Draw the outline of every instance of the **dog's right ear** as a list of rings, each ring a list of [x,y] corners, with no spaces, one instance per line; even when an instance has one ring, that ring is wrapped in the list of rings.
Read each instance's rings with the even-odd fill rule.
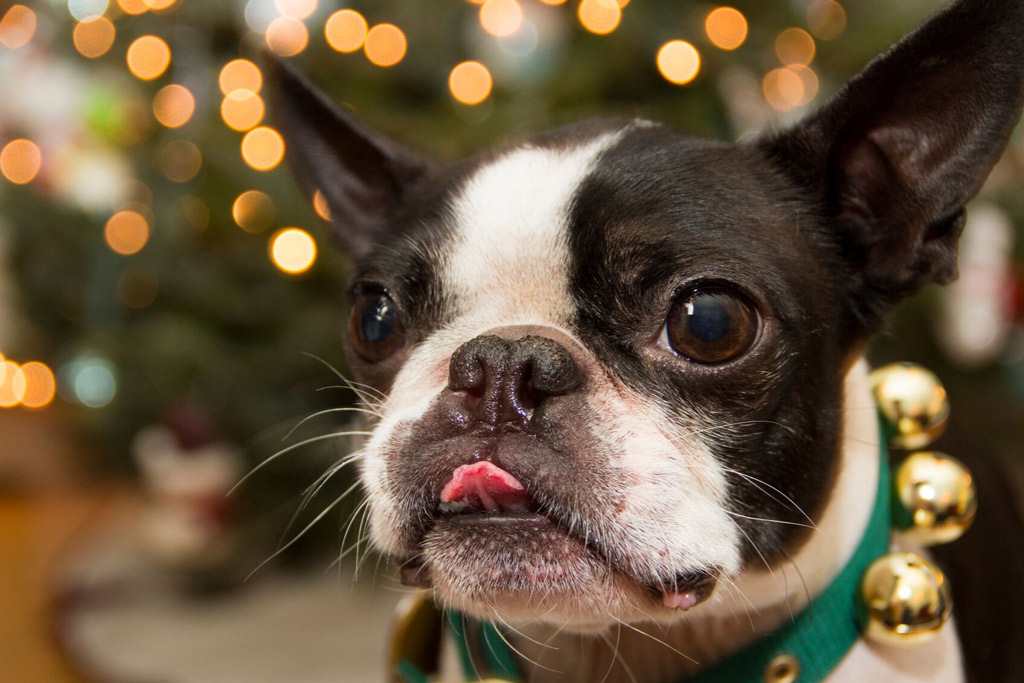
[[[385,234],[392,219],[401,208],[408,190],[427,175],[433,166],[428,160],[367,129],[315,87],[290,64],[278,58],[269,56],[264,60],[266,87],[275,122],[285,141],[286,154],[302,187],[311,198],[318,190],[327,205],[333,237],[350,257],[357,259],[365,255]]]
[[[1020,117],[1024,98],[1024,0],[956,0],[865,68],[823,106],[792,129],[760,142],[766,150],[812,194],[841,251],[851,308],[859,334],[875,332],[892,304],[930,282],[947,283],[957,276],[957,244],[965,218],[964,204],[979,191]]]

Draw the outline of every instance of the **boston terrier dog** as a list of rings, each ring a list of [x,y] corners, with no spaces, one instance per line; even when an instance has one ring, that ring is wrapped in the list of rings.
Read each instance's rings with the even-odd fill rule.
[[[597,120],[560,128],[449,166],[436,163],[372,133],[283,62],[269,65],[269,89],[291,162],[307,192],[326,202],[335,239],[354,261],[346,339],[348,368],[374,402],[372,432],[358,454],[373,545],[399,564],[405,583],[429,588],[437,605],[500,627],[524,681],[679,681],[700,673],[791,620],[831,584],[865,535],[880,475],[879,434],[862,354],[895,303],[925,285],[953,281],[966,202],[976,194],[1008,141],[1024,102],[1024,1],[960,0],[947,7],[866,67],[825,104],[794,127],[735,144],[697,139],[666,125],[640,120]],[[963,676],[955,630],[947,627],[935,641],[905,650],[856,641],[825,681],[956,681]],[[464,680],[448,637],[441,652],[442,680]]]

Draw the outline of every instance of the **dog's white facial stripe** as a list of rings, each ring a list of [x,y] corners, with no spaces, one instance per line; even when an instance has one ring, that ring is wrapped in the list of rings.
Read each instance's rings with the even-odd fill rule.
[[[602,135],[585,144],[569,149],[526,147],[516,149],[484,167],[470,180],[453,203],[455,230],[452,250],[443,267],[442,278],[446,290],[453,298],[460,317],[468,317],[482,326],[539,323],[566,327],[572,316],[572,300],[568,286],[569,263],[568,230],[569,208],[574,193],[592,168],[598,156],[621,138],[622,131]]]
[[[384,416],[367,445],[362,475],[369,490],[387,490],[385,458],[374,455],[383,452],[400,431],[419,420],[446,384],[448,359],[460,344],[496,326],[527,324],[549,325],[565,331],[573,315],[568,283],[569,266],[568,229],[569,207],[572,197],[602,152],[618,142],[625,130],[604,134],[567,150],[528,146],[517,148],[478,169],[452,201],[453,233],[447,253],[440,256],[440,281],[445,298],[455,308],[455,319],[419,344],[396,377],[388,398],[381,408]],[[394,534],[388,531],[391,509],[384,495],[371,496],[371,523],[380,547],[393,552]]]

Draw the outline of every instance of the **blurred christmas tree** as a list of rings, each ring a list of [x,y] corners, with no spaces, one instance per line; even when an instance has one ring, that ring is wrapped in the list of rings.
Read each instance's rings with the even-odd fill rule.
[[[314,206],[301,195],[281,162],[284,148],[261,98],[260,52],[265,49],[298,61],[312,79],[378,128],[442,158],[454,158],[507,135],[544,129],[592,115],[628,115],[663,120],[699,135],[733,138],[798,117],[942,2],[860,2],[846,10],[836,0],[745,1],[729,7],[664,0],[396,0],[343,3],[332,0],[42,0],[6,8],[0,21],[1,244],[7,257],[0,274],[10,280],[22,324],[0,337],[0,349],[10,360],[0,384],[0,405],[46,407],[56,391],[108,465],[126,466],[132,438],[146,425],[170,422],[183,444],[219,438],[245,446],[251,466],[280,447],[280,436],[306,414],[353,403],[353,394],[315,391],[339,381],[309,354],[342,371],[345,264],[324,241]],[[253,511],[292,497],[347,450],[327,438],[252,479],[241,495]],[[1018,192],[1024,156],[1019,138],[989,191],[1013,217],[1024,216]],[[333,413],[309,422],[286,443],[338,427]],[[1024,361],[1011,361],[1024,395]],[[346,471],[337,486],[352,483]]]

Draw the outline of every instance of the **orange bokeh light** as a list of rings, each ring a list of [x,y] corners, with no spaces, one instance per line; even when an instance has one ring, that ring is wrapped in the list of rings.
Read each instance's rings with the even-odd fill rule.
[[[107,53],[113,44],[116,34],[116,30],[113,23],[105,17],[100,16],[89,20],[77,23],[73,30],[72,38],[74,46],[79,53],[88,58],[97,58]]]
[[[699,53],[691,43],[681,40],[673,40],[663,45],[658,52],[656,62],[660,73],[667,80],[677,85],[682,85],[692,82],[700,71],[701,61]]]
[[[33,361],[23,364],[20,368],[23,380],[23,391],[21,397],[21,404],[25,407],[33,409],[40,409],[50,404],[54,400],[56,385],[54,375],[48,366],[40,362]]]
[[[244,89],[238,89],[225,96],[221,105],[221,116],[227,126],[237,131],[247,131],[258,125],[264,116],[265,106],[261,97],[252,91]]]
[[[812,0],[806,9],[807,24],[811,31],[819,38],[826,41],[834,40],[844,31],[846,24],[846,13],[842,6],[834,0]]]
[[[515,34],[523,23],[523,11],[517,0],[487,0],[481,7],[479,11],[479,18],[481,25],[486,32],[497,37],[506,37]]]
[[[809,33],[801,28],[791,27],[780,32],[776,38],[774,44],[775,53],[780,61],[786,66],[796,64],[807,65],[813,60],[816,50],[815,41]]]
[[[282,16],[273,20],[268,27],[265,34],[265,42],[269,49],[279,55],[287,57],[296,55],[302,52],[308,44],[309,35],[305,24],[298,19],[288,16]]]
[[[450,91],[453,97],[462,104],[475,105],[485,101],[492,91],[493,80],[490,71],[482,63],[475,61],[466,61],[457,65],[450,73],[448,81]]]
[[[290,274],[299,274],[308,270],[315,262],[317,254],[316,243],[307,232],[298,228],[285,228],[275,233],[271,238],[269,248],[271,258],[274,264],[281,270]]]
[[[247,232],[256,233],[263,231],[271,225],[274,215],[274,205],[270,197],[264,193],[256,190],[250,190],[240,194],[232,204],[232,216],[236,224]]]
[[[762,82],[762,88],[765,99],[775,109],[783,112],[806,105],[812,101],[818,90],[818,80],[816,74],[809,67],[802,65],[792,65],[792,66],[775,69],[766,74]]]
[[[244,59],[235,59],[224,65],[219,74],[218,81],[221,92],[226,95],[236,90],[244,89],[256,93],[260,91],[262,84],[262,75],[258,66],[250,60]]]
[[[705,31],[710,41],[717,47],[724,50],[733,50],[739,47],[745,42],[748,32],[748,24],[743,14],[734,8],[730,7],[720,7],[710,11],[705,20]]]
[[[145,13],[150,7],[142,0],[117,0],[118,7],[124,12],[129,15],[139,15]]]
[[[35,12],[24,5],[16,4],[10,7],[0,20],[0,44],[11,49],[18,49],[29,43],[34,36],[37,26],[37,18]]]
[[[590,32],[599,35],[605,35],[614,31],[618,26],[621,20],[621,8],[616,0],[582,0],[578,8],[578,18],[583,27]]]
[[[143,0],[144,3],[149,9],[158,11],[170,9],[178,0]]]
[[[152,35],[145,35],[132,42],[127,51],[126,60],[130,71],[133,75],[142,80],[152,80],[162,75],[169,66],[171,59],[171,52],[166,42],[160,38]]]
[[[176,128],[182,126],[190,120],[195,110],[195,101],[191,92],[182,85],[173,84],[164,87],[154,96],[153,109],[155,118],[163,125],[169,128]]]
[[[110,249],[116,253],[123,255],[130,255],[139,252],[148,242],[150,230],[148,221],[143,215],[135,211],[125,210],[116,213],[108,219],[104,231],[104,238]]]
[[[322,220],[331,221],[331,214],[329,205],[321,190],[317,189],[314,193],[312,199],[313,206],[315,211]]]
[[[390,67],[400,62],[405,56],[407,49],[407,40],[404,33],[396,25],[386,23],[376,25],[368,31],[364,43],[364,51],[370,62],[377,66],[384,67]]]
[[[25,385],[24,375],[18,364],[8,360],[2,360],[0,364],[0,407],[9,408],[17,406],[24,395]]]
[[[31,182],[39,172],[42,161],[42,157],[39,147],[32,141],[25,139],[16,139],[6,144],[0,152],[0,172],[9,181],[16,184],[25,184]]]
[[[363,46],[368,30],[367,20],[359,12],[349,9],[344,9],[333,13],[328,19],[325,25],[325,37],[330,47],[338,52],[349,53],[359,50]]]
[[[284,141],[280,134],[272,128],[263,126],[256,128],[248,132],[244,137],[241,144],[241,151],[244,161],[252,168],[262,171],[269,171],[278,165],[283,158],[285,149]]]

